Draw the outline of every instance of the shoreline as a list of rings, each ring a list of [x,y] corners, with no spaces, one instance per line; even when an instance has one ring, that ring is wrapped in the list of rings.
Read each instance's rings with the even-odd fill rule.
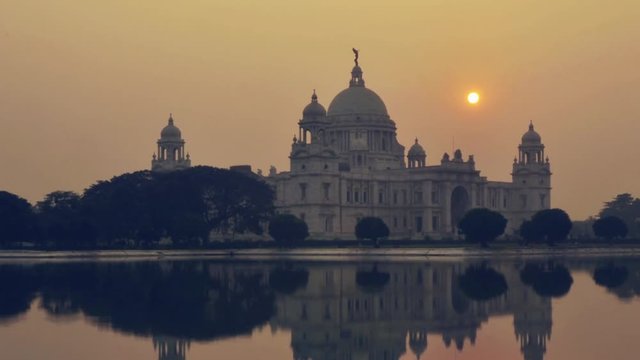
[[[401,248],[304,248],[282,249],[275,248],[267,249],[189,250],[114,250],[68,251],[10,250],[0,250],[0,263],[31,261],[71,261],[164,260],[211,259],[226,260],[318,260],[322,261],[331,260],[343,261],[364,260],[388,261],[403,260],[421,260],[486,259],[531,257],[596,257],[600,256],[623,257],[640,256],[640,247],[632,246],[608,247],[600,246],[598,247],[513,248],[484,249],[471,247],[447,248],[407,247]]]

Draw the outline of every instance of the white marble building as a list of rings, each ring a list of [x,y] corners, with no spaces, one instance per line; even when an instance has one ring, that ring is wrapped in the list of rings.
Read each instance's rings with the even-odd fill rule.
[[[382,99],[373,91],[365,86],[362,68],[357,64],[352,70],[348,88],[340,92],[325,110],[314,93],[299,122],[299,135],[293,138],[290,156],[290,171],[278,173],[273,168],[267,179],[276,189],[276,205],[279,212],[294,214],[307,222],[312,237],[318,239],[353,238],[355,225],[360,218],[367,216],[381,217],[390,229],[392,238],[439,238],[454,237],[457,232],[456,225],[466,211],[475,207],[484,207],[500,211],[509,221],[507,233],[512,233],[538,210],[550,208],[550,165],[540,136],[531,123],[518,148],[519,153],[512,166],[512,182],[489,181],[476,169],[473,156],[464,159],[459,149],[450,157],[446,152],[439,162],[429,164],[426,151],[416,140],[409,150],[405,159],[405,147],[396,140],[396,124],[391,118]]]

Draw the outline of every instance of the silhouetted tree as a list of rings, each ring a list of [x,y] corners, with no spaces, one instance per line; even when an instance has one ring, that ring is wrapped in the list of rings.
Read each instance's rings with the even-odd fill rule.
[[[0,191],[0,246],[12,243],[30,241],[34,240],[36,220],[31,207],[28,201],[14,194],[4,191]]]
[[[550,261],[547,263],[527,263],[521,271],[520,276],[522,282],[527,285],[530,285],[539,296],[546,297],[562,297],[568,293],[573,283],[573,279],[568,269],[563,266]]]
[[[598,216],[600,218],[611,216],[615,216],[623,220],[627,226],[628,234],[632,237],[640,237],[640,199],[634,197],[628,193],[618,194],[613,200],[605,203],[603,208],[600,212]]]
[[[474,265],[467,268],[463,274],[458,277],[458,285],[464,294],[470,299],[477,301],[486,301],[502,295],[509,289],[505,277],[503,275],[492,268],[485,265]]]
[[[95,231],[92,224],[87,220],[80,210],[81,202],[81,197],[76,193],[68,191],[57,191],[46,195],[44,199],[36,204],[36,213],[38,220],[38,224],[41,230],[41,235],[45,241],[52,243],[54,247],[61,248],[90,247],[94,245],[95,235]]]
[[[302,241],[309,236],[307,224],[302,220],[290,214],[279,214],[272,218],[269,223],[269,234],[278,244],[289,246],[297,242]]]
[[[606,216],[595,221],[592,226],[594,232],[596,236],[601,237],[609,241],[613,240],[615,238],[623,238],[627,235],[628,231],[627,226],[623,220],[616,216]]]
[[[368,239],[374,242],[374,244],[377,248],[379,245],[378,239],[388,237],[390,233],[388,226],[384,222],[383,220],[377,217],[364,217],[357,222],[355,229],[355,234],[358,239]]]
[[[572,227],[572,222],[568,215],[565,211],[555,208],[557,209],[546,209],[538,212],[532,217],[533,226],[537,228],[545,241],[551,246],[555,245],[557,243],[566,239]]]
[[[144,171],[118,176],[108,181],[99,182],[86,190],[82,200],[81,210],[95,225],[102,240],[108,243],[121,243],[132,242],[137,246],[144,246],[152,244],[164,238],[169,238],[176,244],[181,246],[197,244],[207,241],[212,230],[222,235],[232,237],[237,233],[249,232],[261,234],[263,225],[273,214],[273,191],[266,183],[243,173],[209,167],[199,166],[183,170],[166,173],[154,173]]]
[[[503,234],[506,227],[507,221],[501,213],[484,208],[476,208],[468,211],[463,217],[458,225],[458,227],[465,236],[465,239],[472,242],[478,242],[483,247],[487,247],[489,242],[493,241],[499,236]]]
[[[593,278],[596,284],[600,286],[606,287],[608,289],[614,289],[619,287],[623,285],[626,281],[628,279],[629,273],[626,267],[622,266],[615,266],[614,262],[610,262],[606,265],[597,267],[594,271]]]
[[[525,220],[521,225],[519,229],[519,233],[524,241],[525,245],[531,242],[536,242],[540,240],[543,236],[543,235],[539,227],[538,227],[530,220]]]

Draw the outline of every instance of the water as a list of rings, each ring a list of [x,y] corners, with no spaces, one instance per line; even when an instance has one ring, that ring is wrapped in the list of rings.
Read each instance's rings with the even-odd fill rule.
[[[534,262],[522,259],[419,262],[265,262],[191,261],[91,262],[0,264],[0,359],[190,359],[312,359],[316,360],[445,359],[636,359],[637,327],[640,322],[640,258],[580,258]]]

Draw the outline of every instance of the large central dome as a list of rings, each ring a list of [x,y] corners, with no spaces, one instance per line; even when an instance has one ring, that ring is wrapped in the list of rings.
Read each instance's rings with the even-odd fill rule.
[[[362,71],[360,67],[356,65],[352,71],[352,77],[349,88],[342,91],[334,98],[330,104],[327,112],[327,116],[344,115],[375,115],[388,116],[387,110],[385,105],[381,98],[373,91],[368,89],[364,85],[364,81],[362,77]]]
[[[364,115],[379,115],[388,116],[386,106],[382,100],[375,92],[364,87],[349,87],[338,94],[332,101],[329,106],[327,114],[328,116],[339,115],[349,115],[353,114]]]

